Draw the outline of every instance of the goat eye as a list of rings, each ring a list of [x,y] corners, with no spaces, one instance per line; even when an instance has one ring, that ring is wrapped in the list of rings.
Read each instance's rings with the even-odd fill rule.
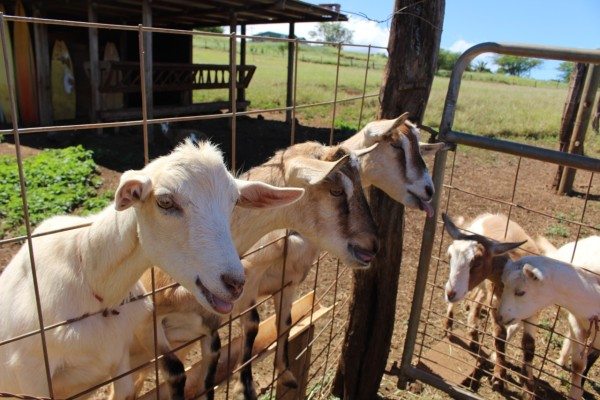
[[[521,290],[516,290],[515,292],[515,296],[520,297],[522,297],[525,293],[525,291]]]
[[[332,195],[336,197],[340,197],[339,196],[343,195],[344,192],[343,189],[339,188],[334,188],[330,189],[331,196]]]
[[[174,207],[174,202],[171,196],[167,195],[161,195],[163,196],[159,196],[156,198],[156,202],[159,207],[163,209],[170,209]]]
[[[404,151],[403,146],[402,148],[402,143],[398,141],[399,142],[390,142],[390,145],[395,148],[400,150]]]

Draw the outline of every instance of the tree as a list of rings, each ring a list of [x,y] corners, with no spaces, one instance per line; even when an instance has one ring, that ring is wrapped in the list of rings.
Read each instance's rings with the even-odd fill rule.
[[[491,71],[489,67],[488,66],[487,62],[480,60],[473,65],[472,68],[474,71],[479,72],[491,73]]]
[[[343,26],[341,22],[323,22],[318,25],[316,31],[309,31],[309,36],[314,39],[322,40],[327,42],[346,43],[352,43],[353,32],[349,29]]]
[[[341,357],[334,383],[333,393],[344,400],[375,399],[388,359],[395,319],[399,275],[402,258],[402,246],[404,223],[404,207],[391,199],[378,189],[372,188],[370,192],[370,203],[374,218],[379,226],[380,249],[369,270],[354,271],[354,284],[344,344],[340,353]],[[411,120],[418,122],[422,120],[429,96],[437,63],[437,58],[442,30],[445,0],[432,0],[421,2],[410,0],[396,0],[389,38],[389,56],[380,93],[381,108],[379,117],[388,119],[396,117],[404,112],[409,112]]]
[[[575,63],[567,61],[562,61],[557,68],[559,70],[560,74],[560,79],[564,82],[569,82],[571,74],[574,68]]]
[[[497,72],[500,73],[516,76],[521,76],[528,75],[531,70],[541,65],[542,61],[538,59],[508,55],[503,55],[496,57],[495,62],[499,67]]]
[[[440,48],[438,55],[437,66],[437,70],[452,70],[456,62],[460,56],[460,53]]]

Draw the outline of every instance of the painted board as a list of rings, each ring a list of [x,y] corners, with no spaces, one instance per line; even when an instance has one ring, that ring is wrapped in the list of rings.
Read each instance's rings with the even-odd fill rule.
[[[28,24],[24,22],[15,22],[13,32],[14,60],[18,103],[22,122],[26,126],[33,126],[39,124],[39,118],[37,88],[36,70],[31,37]],[[15,15],[24,17],[27,16],[21,0],[18,0],[15,9]]]
[[[0,122],[10,124],[12,121],[10,109],[11,109],[10,102],[9,93],[5,63],[5,55],[2,47],[0,44]],[[14,72],[12,44],[7,23],[3,26],[7,49],[6,56],[8,59],[9,71]],[[0,12],[4,13],[5,11],[4,6],[0,4]],[[14,74],[11,79],[14,84]]]
[[[102,109],[107,110],[122,109],[124,104],[124,98],[123,93],[105,93],[101,95]],[[119,53],[114,42],[108,42],[104,49],[103,61],[120,61]],[[110,84],[117,84],[122,78],[121,73],[111,76]],[[102,71],[103,74],[101,78],[103,82],[106,78],[107,71]]]
[[[75,81],[72,62],[68,49],[64,41],[56,40],[53,46],[51,64],[51,84],[52,100],[53,118],[56,120],[63,120],[74,119],[76,115],[76,100]]]

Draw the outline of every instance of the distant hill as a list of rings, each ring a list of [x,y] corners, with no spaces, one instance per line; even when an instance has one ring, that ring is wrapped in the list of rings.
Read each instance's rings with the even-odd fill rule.
[[[268,38],[288,38],[288,35],[280,33],[270,31],[266,31],[254,35],[252,36],[256,36]],[[301,37],[300,38],[294,35],[295,40],[296,39],[305,40],[305,38]],[[259,42],[263,41],[263,40],[256,38],[258,39],[253,39],[254,41]]]

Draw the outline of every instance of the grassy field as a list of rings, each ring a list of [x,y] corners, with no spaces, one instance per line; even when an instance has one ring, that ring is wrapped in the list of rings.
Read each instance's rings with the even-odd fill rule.
[[[510,138],[521,141],[535,141],[540,145],[555,148],[567,88],[566,84],[485,73],[467,72],[462,84],[454,125],[455,129],[495,137]],[[256,65],[257,69],[246,95],[251,102],[251,109],[265,109],[285,106],[287,52],[285,43],[262,43],[248,42],[247,63]],[[302,105],[334,100],[337,52],[336,48],[301,45],[299,53],[297,104]],[[347,99],[362,95],[365,76],[366,54],[354,52],[342,51],[337,99]],[[224,38],[195,37],[194,48],[194,61],[204,63],[228,63],[228,44]],[[446,71],[441,71],[441,76],[435,77],[424,123],[435,127],[439,125],[449,79]],[[360,99],[337,105],[335,127],[352,130],[359,129]],[[331,125],[332,105],[303,108],[297,112],[299,120],[305,125],[326,126]],[[386,58],[378,54],[369,66],[366,88],[366,94],[377,95],[379,90]],[[227,90],[212,91],[195,91],[194,101],[227,100]],[[363,123],[375,117],[379,99],[375,96],[365,100]],[[586,145],[588,154],[598,155],[600,151],[600,139],[590,130]]]

